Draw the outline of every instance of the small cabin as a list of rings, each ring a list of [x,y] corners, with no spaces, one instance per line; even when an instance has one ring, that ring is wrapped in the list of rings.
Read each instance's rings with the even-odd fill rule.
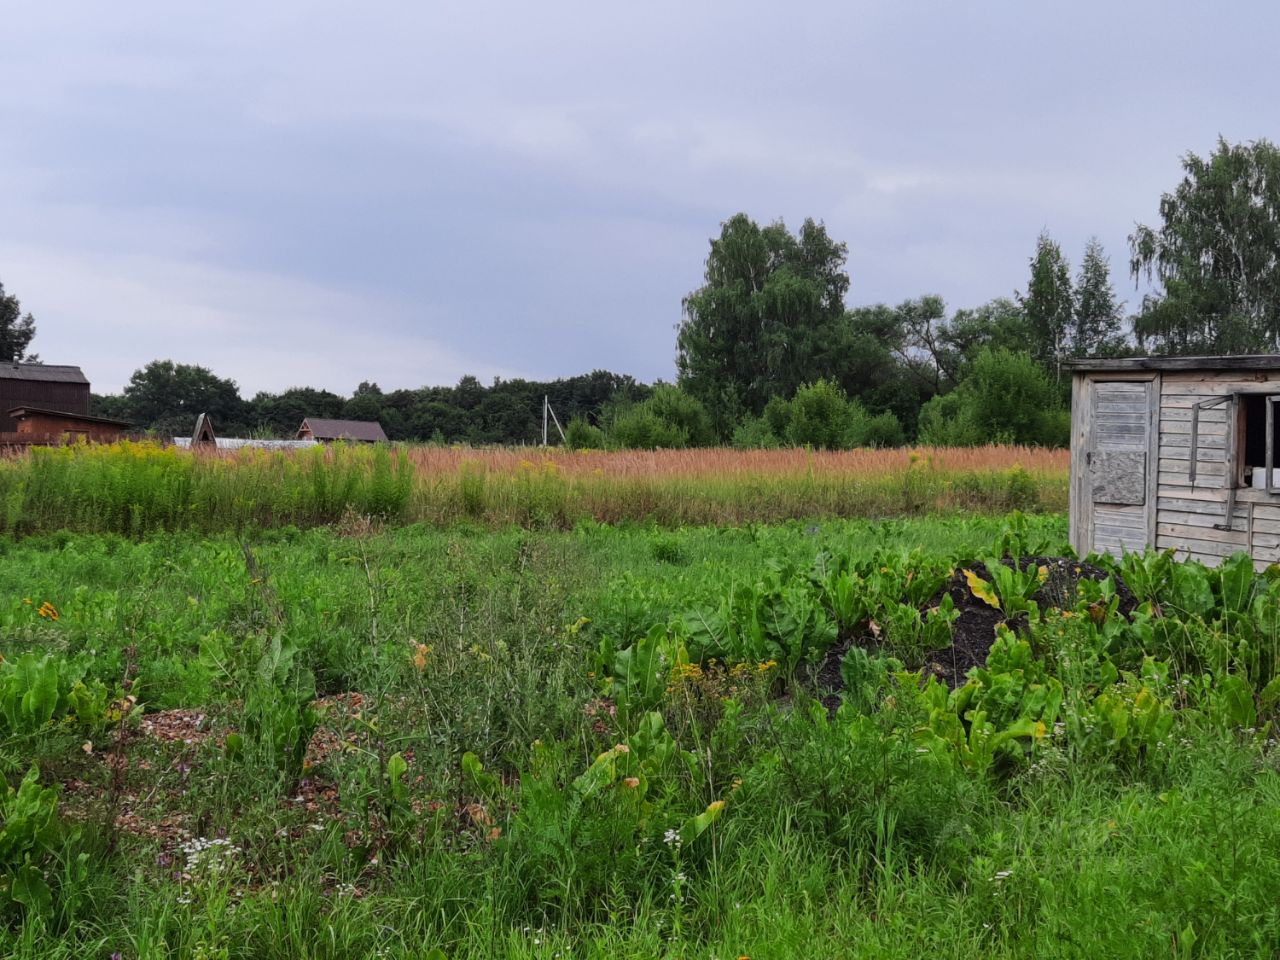
[[[131,426],[128,422],[115,419],[47,409],[31,406],[19,406],[8,411],[8,418],[17,425],[17,430],[0,434],[0,441],[23,444],[52,444],[70,442],[112,443],[120,440]]]
[[[1250,553],[1259,569],[1280,561],[1280,369],[1280,355],[1208,357],[1144,357],[1071,361],[1072,411],[1069,538],[1077,554],[1174,549],[1180,558],[1192,558],[1212,565],[1239,551]]]
[[[326,442],[342,441],[347,442],[382,443],[387,442],[388,438],[379,422],[308,417],[303,420],[297,433],[297,438]]]

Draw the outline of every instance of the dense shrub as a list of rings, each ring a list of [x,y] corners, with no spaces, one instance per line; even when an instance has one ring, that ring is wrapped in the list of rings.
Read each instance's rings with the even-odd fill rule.
[[[919,421],[919,438],[924,443],[943,445],[968,445],[995,443],[1063,445],[1069,433],[1069,413],[1063,410],[1058,390],[1043,369],[1027,353],[985,349],[973,361],[969,375],[954,392],[931,399],[922,409]]]
[[[603,449],[605,445],[605,436],[602,430],[581,418],[573,418],[566,429],[565,438],[565,444],[572,449]]]
[[[759,419],[747,418],[734,433],[733,445],[740,448],[767,448],[784,444],[834,450],[870,446],[880,447],[901,445],[905,440],[905,434],[897,418],[888,412],[870,416],[857,400],[848,398],[839,386],[829,381],[821,380],[800,388],[790,401],[775,397],[768,403]]]
[[[731,445],[737,449],[775,449],[782,445],[779,438],[770,427],[768,420],[764,418],[747,417],[735,428],[731,440]]]
[[[708,411],[701,401],[670,385],[660,385],[654,391],[652,397],[640,404],[660,420],[684,431],[688,446],[709,446],[715,444],[717,438]]]
[[[859,418],[860,408],[850,402],[841,389],[833,383],[822,380],[798,389],[789,406],[787,437],[793,444],[824,449],[839,449],[846,446],[855,420]]]
[[[616,415],[608,435],[609,444],[614,447],[636,449],[676,448],[713,445],[717,439],[711,419],[704,405],[698,400],[670,385],[660,385],[649,399],[624,409]]]
[[[905,442],[905,432],[897,417],[891,412],[887,411],[877,415],[867,417],[856,425],[862,432],[853,446],[890,447],[902,446]]]
[[[609,444],[614,447],[632,449],[665,449],[682,448],[688,445],[688,434],[684,429],[661,418],[642,403],[627,410],[617,416],[609,433]]]

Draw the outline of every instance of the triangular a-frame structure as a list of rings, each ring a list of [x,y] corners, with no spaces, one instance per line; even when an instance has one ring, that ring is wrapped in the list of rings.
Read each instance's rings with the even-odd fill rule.
[[[198,415],[191,441],[191,447],[216,447],[217,443],[211,420],[206,412]]]

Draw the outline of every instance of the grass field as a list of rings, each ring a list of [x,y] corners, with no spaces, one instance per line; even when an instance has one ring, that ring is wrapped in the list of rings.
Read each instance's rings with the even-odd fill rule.
[[[958,513],[876,520],[828,518],[681,528],[582,521],[566,531],[471,523],[388,524],[349,513],[338,526],[217,533],[149,528],[144,536],[61,531],[0,542],[0,766],[12,787],[0,827],[0,945],[5,956],[86,958],[617,957],[1272,957],[1280,940],[1280,763],[1273,726],[1280,689],[1280,582],[1241,563],[1213,571],[1137,556],[1074,582],[1071,567],[1040,560],[1066,553],[1064,517]],[[1000,632],[986,664],[952,686],[937,675],[977,622]],[[462,463],[415,464],[414,497],[428,476],[449,477]],[[1071,587],[1045,599],[1064,570]],[[999,555],[1037,558],[1002,566]]]
[[[213,533],[292,524],[304,526],[337,522],[347,513],[447,527],[461,520],[498,528],[513,524],[536,529],[570,529],[579,521],[647,521],[666,526],[775,522],[795,517],[886,517],[952,511],[1062,510],[1066,505],[1067,453],[1035,448],[1001,447],[843,452],[706,450],[614,453],[417,447],[389,448],[335,447],[307,451],[198,454],[146,444],[122,444],[109,447],[74,446],[0,458],[0,530],[26,534],[64,529],[142,536],[158,530],[184,529]]]

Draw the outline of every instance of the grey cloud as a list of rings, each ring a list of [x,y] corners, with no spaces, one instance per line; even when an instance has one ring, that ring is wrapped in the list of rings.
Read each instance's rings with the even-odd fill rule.
[[[84,363],[98,387],[116,386],[156,355],[204,362],[251,390],[307,383],[346,391],[365,378],[393,387],[454,380],[461,374],[557,376],[603,367],[649,379],[673,375],[673,326],[720,220],[741,209],[760,219],[818,217],[850,247],[851,303],[942,293],[953,306],[973,305],[1021,286],[1036,234],[1047,226],[1075,259],[1091,233],[1101,236],[1126,296],[1125,239],[1135,220],[1151,220],[1185,150],[1209,151],[1218,132],[1239,140],[1276,135],[1272,42],[1280,17],[1269,2],[1215,8],[1150,1],[1120,5],[758,3],[652,4],[224,4],[193,8],[154,3],[17,6],[5,13],[6,55],[0,62],[0,125],[10,142],[0,154],[0,278],[37,313],[45,358]],[[343,330],[366,346],[335,357],[313,346]]]

